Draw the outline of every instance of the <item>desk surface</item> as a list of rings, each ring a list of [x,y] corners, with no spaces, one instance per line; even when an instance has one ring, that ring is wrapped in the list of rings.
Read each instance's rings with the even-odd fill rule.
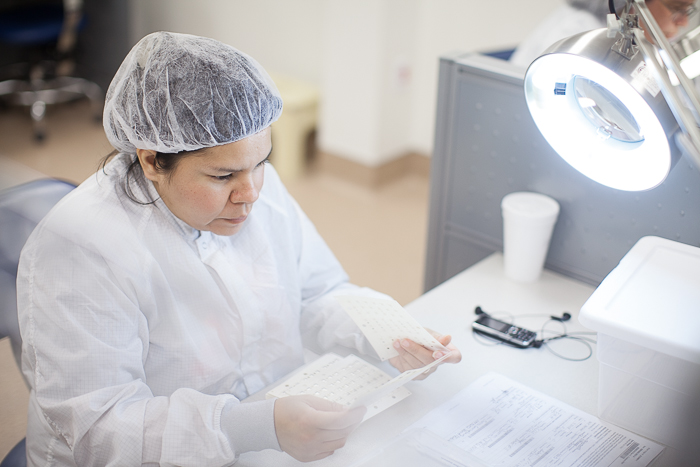
[[[458,365],[444,365],[426,380],[409,382],[406,387],[412,392],[411,396],[362,424],[350,437],[346,446],[330,457],[312,464],[316,466],[347,466],[385,445],[407,427],[486,373],[494,371],[591,414],[597,415],[598,364],[595,354],[583,362],[568,361],[554,355],[545,348],[523,350],[503,345],[486,345],[472,334],[470,324],[475,319],[474,308],[479,305],[486,311],[498,317],[499,312],[514,315],[516,324],[538,331],[550,315],[560,316],[566,310],[573,318],[566,324],[568,332],[587,331],[578,321],[578,311],[593,291],[594,287],[546,270],[538,282],[530,284],[517,283],[507,279],[503,274],[502,254],[496,253],[413,301],[406,308],[423,326],[453,335],[453,341],[462,353],[463,359]],[[237,465],[248,466],[273,465],[278,466],[303,465],[284,453],[268,451],[242,454]],[[670,465],[660,463],[661,457],[653,465]],[[262,394],[249,399],[263,398]]]

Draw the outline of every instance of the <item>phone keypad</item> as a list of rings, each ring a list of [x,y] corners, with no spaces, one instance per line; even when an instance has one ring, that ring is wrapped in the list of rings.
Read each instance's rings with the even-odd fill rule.
[[[515,326],[511,326],[508,331],[507,334],[511,337],[518,341],[527,342],[535,337],[535,333],[526,329],[520,328]]]
[[[511,336],[523,339],[525,339],[535,334],[531,331],[524,329],[520,328],[512,327],[509,333]]]
[[[537,335],[535,332],[513,325],[508,325],[505,323],[501,323],[508,326],[507,328],[501,328],[501,331],[487,325],[480,323],[477,319],[473,326],[479,331],[492,336],[496,338],[513,344],[520,347],[529,347],[535,340]]]

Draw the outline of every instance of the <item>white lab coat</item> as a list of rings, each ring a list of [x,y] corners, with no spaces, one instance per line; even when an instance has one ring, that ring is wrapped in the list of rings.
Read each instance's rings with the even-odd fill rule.
[[[560,40],[582,32],[606,27],[605,22],[588,11],[575,8],[569,5],[562,5],[541,22],[529,36],[520,43],[510,58],[510,62],[520,66],[527,67],[550,46]]]
[[[31,385],[27,440],[29,465],[137,465],[151,462],[166,465],[230,465],[243,450],[279,449],[274,429],[273,401],[239,404],[240,400],[264,388],[303,363],[302,333],[315,335],[322,349],[338,343],[372,354],[371,346],[331,295],[345,293],[386,296],[348,284],[348,277],[304,213],[287,192],[273,168],[267,165],[263,190],[242,230],[229,238],[195,230],[174,216],[161,200],[146,206],[131,202],[117,186],[131,156],[119,155],[101,171],[65,197],[36,228],[22,252],[18,278],[18,305],[23,344],[23,371]],[[152,183],[132,184],[134,193],[139,199],[158,199]]]

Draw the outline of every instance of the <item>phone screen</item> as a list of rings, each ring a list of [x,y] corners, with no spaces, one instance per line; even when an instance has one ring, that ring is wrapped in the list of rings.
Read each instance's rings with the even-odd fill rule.
[[[510,329],[511,325],[487,316],[481,316],[476,320],[481,324],[499,331],[505,333]]]

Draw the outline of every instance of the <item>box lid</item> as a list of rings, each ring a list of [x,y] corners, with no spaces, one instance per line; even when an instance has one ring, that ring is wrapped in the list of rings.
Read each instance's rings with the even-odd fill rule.
[[[679,358],[700,364],[700,248],[657,237],[642,237],[623,258],[618,265],[601,283],[581,309],[579,319],[582,324],[596,331]]]

